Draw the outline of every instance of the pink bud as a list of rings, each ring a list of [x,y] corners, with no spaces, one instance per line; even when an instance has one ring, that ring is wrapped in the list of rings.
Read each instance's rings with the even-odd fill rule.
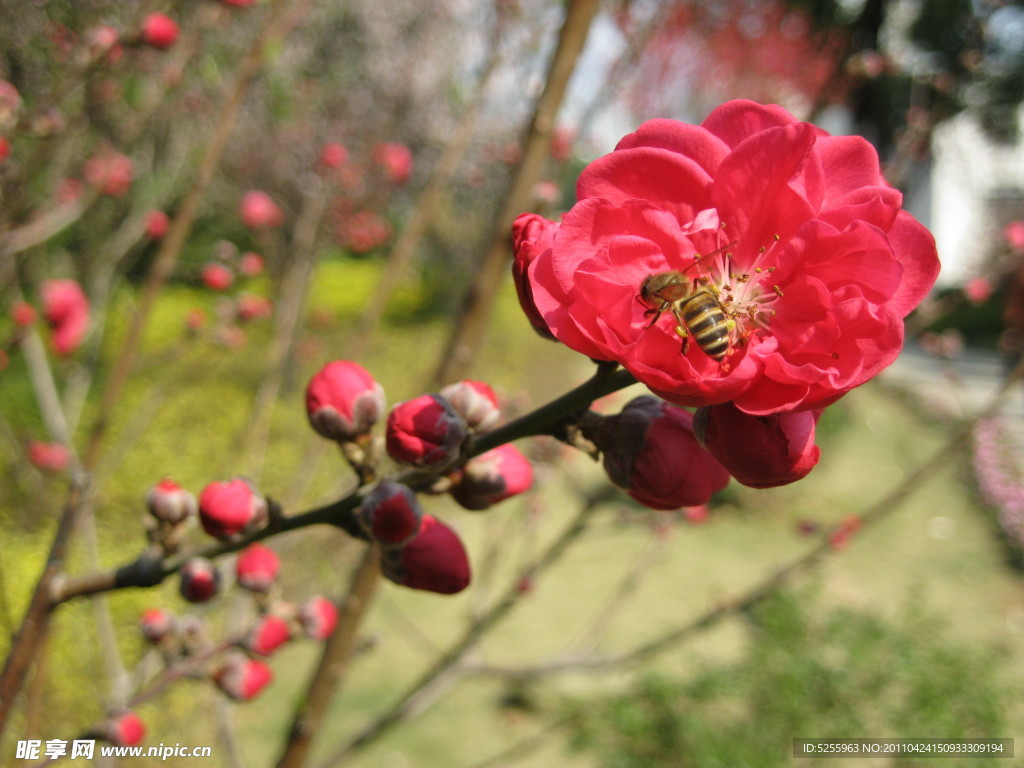
[[[334,630],[338,620],[338,611],[335,605],[329,600],[321,596],[315,596],[308,599],[300,609],[298,616],[299,621],[307,637],[314,640],[325,640]]]
[[[452,529],[430,515],[423,515],[420,531],[410,543],[401,548],[384,551],[382,562],[382,573],[393,582],[412,588],[446,594],[454,594],[465,588],[470,582],[470,567],[468,557],[461,541]]]
[[[5,136],[0,136],[0,162],[6,160],[10,153],[10,142]]]
[[[231,287],[234,281],[234,277],[231,271],[226,265],[216,262],[210,262],[203,266],[201,273],[201,277],[204,285],[212,290],[220,291],[224,291]]]
[[[179,26],[173,19],[163,13],[150,13],[144,20],[141,33],[141,38],[146,44],[159,49],[167,49],[175,43],[179,34]]]
[[[385,406],[384,390],[364,368],[353,362],[340,360],[328,363],[310,379],[306,392],[306,410],[311,425],[316,432],[325,438],[341,442],[352,441],[367,434],[383,413]]]
[[[386,446],[388,454],[397,462],[428,469],[442,469],[458,459],[460,450],[468,434],[466,422],[442,396],[433,394],[426,394],[409,401],[397,404],[388,415],[386,430]]]
[[[146,223],[146,233],[149,238],[155,240],[162,239],[167,233],[169,226],[169,218],[167,214],[159,210],[152,210],[147,214]]]
[[[78,349],[84,339],[88,329],[90,309],[88,300],[77,282],[63,278],[62,280],[47,280],[42,283],[40,290],[44,318],[52,331],[51,344],[55,352],[61,356],[68,356]]]
[[[131,160],[125,155],[109,149],[102,153],[89,159],[83,167],[83,173],[87,183],[98,190],[101,194],[113,197],[122,197],[127,194],[131,187],[133,178],[133,165]]]
[[[0,127],[8,127],[13,126],[22,103],[20,94],[16,87],[8,81],[0,79]]]
[[[384,218],[369,210],[361,210],[342,218],[339,224],[337,233],[339,241],[350,250],[355,253],[366,253],[388,242],[392,235],[392,229],[390,223]]]
[[[271,670],[264,662],[254,659],[250,659],[242,655],[230,656],[227,661],[215,672],[213,677],[215,682],[222,691],[231,698],[240,701],[247,701],[256,697],[273,679],[273,674]]]
[[[247,277],[256,277],[263,273],[264,269],[264,260],[258,253],[252,252],[245,252],[240,256],[238,267],[240,272]]]
[[[264,593],[269,591],[277,576],[280,566],[279,556],[270,548],[258,542],[250,545],[243,551],[236,562],[236,572],[238,584],[244,588],[254,592]]]
[[[993,294],[993,286],[987,278],[978,276],[968,280],[964,287],[964,293],[971,302],[975,304],[982,304]]]
[[[1005,227],[1003,232],[1006,242],[1014,252],[1020,253],[1024,252],[1024,220],[1015,220],[1008,223]]]
[[[145,735],[146,731],[143,721],[135,712],[126,711],[110,718],[103,726],[103,734],[106,740],[117,746],[132,746],[140,744]]]
[[[26,327],[34,323],[36,316],[36,310],[32,305],[24,301],[18,301],[12,307],[10,313],[11,319],[14,324],[19,327]]]
[[[70,453],[67,447],[61,443],[53,442],[30,441],[27,448],[27,455],[30,463],[38,469],[48,472],[55,473],[63,472],[67,467],[70,457]]]
[[[380,483],[369,493],[360,506],[358,517],[361,524],[371,538],[382,546],[401,546],[409,542],[419,531],[423,515],[415,493],[403,484],[385,480]]]
[[[550,149],[552,158],[557,162],[563,162],[570,157],[576,137],[576,132],[574,128],[562,125],[563,126],[557,126],[553,132]]]
[[[388,180],[396,184],[403,184],[408,181],[411,176],[413,165],[413,159],[411,151],[404,145],[396,143],[381,143],[376,145],[373,151],[374,162],[383,169]]]
[[[257,190],[253,190],[245,193],[241,201],[239,209],[240,216],[245,226],[251,229],[275,228],[280,226],[285,219],[282,211],[267,193]]]
[[[513,224],[512,233],[515,256],[512,268],[514,281],[520,304],[535,331],[544,338],[555,340],[534,301],[529,272],[531,266],[537,257],[550,249],[559,225],[536,214],[526,213],[518,216]]]
[[[244,645],[248,650],[259,655],[268,656],[291,639],[291,631],[286,621],[280,617],[272,614],[267,614],[259,618],[246,637]]]
[[[505,444],[468,461],[457,475],[457,480],[451,491],[452,497],[463,507],[470,510],[483,510],[505,499],[526,491],[532,486],[533,478],[532,466],[526,457],[511,444]]]
[[[814,442],[816,415],[809,411],[772,414],[767,416],[754,416],[741,411],[731,402],[699,409],[694,425],[703,444],[728,471],[742,484],[756,488],[766,488],[789,484],[806,476],[818,462],[820,451]]]
[[[348,152],[346,148],[339,143],[326,143],[322,148],[320,158],[321,165],[329,169],[337,169],[348,161]]]
[[[197,506],[195,496],[168,478],[164,478],[148,491],[146,497],[147,509],[154,518],[173,524],[178,524],[197,514]]]
[[[162,608],[151,608],[144,611],[139,620],[139,627],[144,638],[152,644],[158,644],[166,638],[171,636],[176,632],[178,623],[174,615]]]
[[[268,513],[268,506],[266,500],[258,494],[253,484],[245,478],[237,477],[229,481],[209,483],[202,492],[199,501],[199,513],[200,521],[205,531],[212,536],[222,539],[228,539],[258,527],[266,521]]]
[[[270,300],[264,297],[246,293],[238,296],[235,309],[238,319],[243,322],[250,322],[271,317],[273,313],[273,308]]]
[[[181,568],[179,574],[180,579],[179,590],[183,598],[190,602],[199,603],[207,601],[218,593],[220,586],[220,575],[213,563],[205,558],[194,557],[185,562]]]
[[[481,431],[489,429],[495,425],[500,417],[500,412],[496,395],[490,386],[483,382],[468,380],[464,380],[444,387],[440,393],[465,420],[470,429]]]
[[[693,431],[691,413],[650,396],[641,396],[629,402],[619,415],[606,418],[593,438],[603,453],[603,464],[609,478],[642,504],[654,509],[669,510],[706,503],[714,493],[726,486],[730,475],[711,455],[699,445]]]

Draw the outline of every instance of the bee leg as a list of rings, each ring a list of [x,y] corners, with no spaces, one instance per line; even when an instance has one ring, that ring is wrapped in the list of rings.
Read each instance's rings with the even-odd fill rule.
[[[648,324],[647,329],[651,328],[656,324],[660,317],[667,307],[667,302],[657,309],[653,308],[649,309],[645,312],[645,315],[653,315],[652,321]]]

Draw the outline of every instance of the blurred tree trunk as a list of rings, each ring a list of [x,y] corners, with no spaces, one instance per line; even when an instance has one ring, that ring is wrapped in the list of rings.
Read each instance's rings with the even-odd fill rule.
[[[536,105],[523,146],[522,158],[514,173],[502,209],[496,218],[487,249],[453,323],[453,328],[431,380],[431,386],[435,387],[464,377],[475,358],[488,322],[490,310],[507,269],[510,253],[510,230],[515,217],[529,206],[533,187],[538,180],[550,145],[552,130],[568,84],[584,46],[591,23],[599,7],[597,0],[572,0],[569,4],[556,49],[549,68],[544,89]]]

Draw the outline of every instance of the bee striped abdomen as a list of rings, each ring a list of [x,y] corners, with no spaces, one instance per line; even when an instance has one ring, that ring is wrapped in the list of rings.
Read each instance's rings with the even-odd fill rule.
[[[729,329],[726,316],[717,298],[710,290],[700,289],[680,303],[680,312],[690,333],[695,341],[710,358],[720,361],[725,357],[729,347]]]

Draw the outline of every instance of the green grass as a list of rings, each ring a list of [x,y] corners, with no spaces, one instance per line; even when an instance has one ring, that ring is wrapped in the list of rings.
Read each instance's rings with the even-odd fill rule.
[[[623,493],[599,512],[590,530],[470,655],[473,662],[525,668],[563,654],[597,617],[632,565],[642,561],[642,576],[596,641],[597,655],[620,654],[700,616],[719,601],[740,594],[813,544],[795,531],[807,519],[825,526],[866,510],[947,439],[951,428],[917,414],[880,385],[857,389],[826,412],[819,429],[822,462],[803,482],[763,492],[731,487],[702,527],[675,520],[666,535],[654,536],[651,525],[666,515],[634,508]],[[843,610],[909,650],[914,646],[907,606],[939,619],[940,633],[981,657],[997,653],[1005,680],[1022,683],[1020,576],[1006,567],[1002,545],[970,491],[966,453],[937,471],[900,506],[797,584],[813,582],[823,619]],[[213,307],[208,294],[177,285],[162,296],[146,340],[146,351],[118,410],[96,506],[103,564],[116,565],[134,556],[143,545],[141,499],[147,488],[167,473],[196,493],[207,483],[242,471],[247,449],[239,440],[264,363],[268,328],[251,327],[249,345],[238,351],[185,339],[183,317],[192,306]],[[329,754],[391,702],[469,622],[518,579],[521,568],[561,531],[579,507],[578,487],[603,482],[599,465],[545,440],[522,445],[532,455],[558,458],[539,463],[535,491],[483,514],[464,512],[440,496],[425,499],[427,510],[455,526],[467,541],[476,574],[475,585],[462,596],[442,597],[383,584],[362,634],[373,643],[356,659],[315,748],[318,756]],[[546,727],[566,697],[610,697],[635,690],[639,679],[700,680],[700,670],[713,670],[717,684],[756,695],[755,680],[739,673],[753,648],[747,619],[732,617],[657,656],[644,670],[570,671],[520,686],[498,678],[468,675],[452,682],[429,710],[353,760],[353,767],[467,768]],[[335,452],[312,437],[302,407],[302,383],[325,361],[346,356],[346,341],[376,274],[374,262],[333,260],[322,264],[310,296],[310,309],[331,318],[326,326],[309,325],[306,334],[312,353],[301,355],[273,415],[260,488],[297,511],[338,496],[351,480]],[[509,285],[496,304],[487,342],[472,376],[490,382],[517,412],[545,401],[587,377],[590,361],[532,334]],[[2,513],[7,526],[1,559],[4,629],[18,620],[41,564],[65,485],[26,468],[16,441],[0,442],[9,490]],[[97,722],[107,692],[92,608],[82,600],[59,610],[47,668],[42,738],[68,738]],[[382,382],[390,403],[419,394],[448,330],[442,318],[417,316],[418,290],[406,287],[363,364]],[[273,657],[276,683],[264,697],[248,705],[229,705],[247,766],[270,765],[319,651],[305,640]],[[316,592],[339,596],[360,549],[334,530],[313,529],[274,540],[284,560],[282,597],[297,602]],[[218,756],[215,696],[204,683],[188,680],[141,710],[151,727],[147,742],[212,744]],[[124,661],[132,667],[144,654],[134,623],[143,607],[153,604],[206,616],[215,633],[245,605],[234,593],[208,607],[190,609],[168,583],[155,590],[128,590],[108,596]],[[39,427],[17,358],[3,375],[4,417],[16,435]],[[586,755],[566,753],[561,733],[513,764],[537,767],[595,765]],[[910,682],[924,685],[930,671],[917,661]],[[120,295],[114,317],[125,318],[131,297]],[[121,330],[117,319],[105,353],[116,351]],[[86,570],[84,553],[76,548],[70,569]],[[643,390],[639,387],[600,406],[605,410]],[[1024,722],[1019,705],[1005,723]],[[1024,736],[1009,725],[999,736]]]

